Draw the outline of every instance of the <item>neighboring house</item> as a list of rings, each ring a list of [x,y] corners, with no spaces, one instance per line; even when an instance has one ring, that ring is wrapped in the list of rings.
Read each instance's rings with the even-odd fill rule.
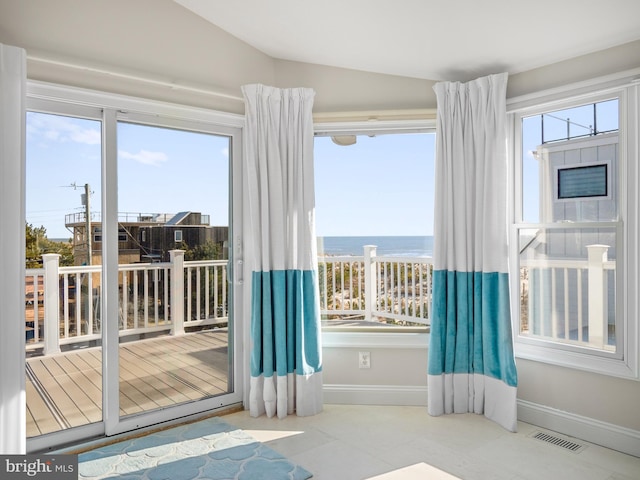
[[[607,324],[604,344],[613,345],[615,341],[616,305],[616,268],[605,269],[602,289],[598,292],[588,291],[589,279],[589,268],[577,268],[570,262],[588,262],[590,249],[596,247],[604,264],[616,260],[616,229],[584,229],[584,222],[612,222],[618,218],[619,167],[618,152],[618,131],[544,143],[538,146],[534,155],[539,164],[539,196],[541,228],[537,229],[531,238],[522,239],[520,254],[524,274],[522,288],[528,290],[526,313],[528,324],[525,328],[530,335],[547,336],[552,329],[568,330],[566,337],[572,341],[593,338],[594,334],[589,331]],[[598,312],[590,312],[590,305],[595,295],[602,296],[601,303],[591,304],[591,309],[598,305]],[[593,324],[588,325],[587,316]]]
[[[119,220],[118,243],[120,264],[143,263],[169,261],[169,251],[175,249],[186,249],[212,242],[218,245],[221,256],[226,257],[225,250],[228,239],[228,226],[209,226],[209,216],[196,212],[185,211],[174,214],[121,214]],[[86,217],[84,213],[66,215],[65,226],[73,231],[73,249],[75,265],[87,265]],[[102,264],[102,228],[99,219],[92,218],[91,227],[91,264]]]

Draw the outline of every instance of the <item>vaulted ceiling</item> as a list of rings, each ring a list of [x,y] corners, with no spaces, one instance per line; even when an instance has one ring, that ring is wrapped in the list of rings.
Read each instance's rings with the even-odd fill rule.
[[[306,0],[174,0],[229,33],[274,58],[431,80],[460,80],[498,71],[517,73],[640,39],[640,0],[326,0],[313,2]]]

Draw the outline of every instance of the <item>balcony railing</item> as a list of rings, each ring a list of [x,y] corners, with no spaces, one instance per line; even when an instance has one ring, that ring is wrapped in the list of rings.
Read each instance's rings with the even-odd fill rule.
[[[376,246],[365,246],[363,256],[321,256],[318,261],[321,307],[321,312],[327,326],[336,325],[370,326],[383,325],[424,326],[430,325],[430,315],[432,276],[433,269],[431,257],[376,256]]]
[[[318,262],[321,311],[324,326],[429,326],[431,317],[433,263],[430,257],[377,256],[376,247],[366,246],[362,256],[320,256]],[[615,262],[606,261],[606,247],[592,246],[588,261],[548,260],[541,262],[530,260],[521,262],[521,334],[555,341],[608,349],[615,345],[615,316],[610,297],[615,279]],[[174,250],[168,263],[119,265],[119,336],[140,335],[165,331],[178,336],[188,329],[228,324],[227,283],[227,260],[184,261],[184,251]],[[31,350],[42,348],[44,354],[58,352],[63,345],[100,340],[102,326],[101,311],[102,293],[100,265],[65,267],[58,266],[58,254],[43,255],[44,269],[27,269],[26,283],[26,320],[27,348]]]
[[[170,262],[119,265],[119,333],[121,337],[147,334],[165,331],[178,336],[187,329],[228,324],[227,283],[227,260],[184,261],[184,251],[174,250]],[[389,257],[377,256],[375,247],[365,247],[363,257],[319,257],[320,290],[322,314],[329,324],[428,325],[431,296],[432,263],[430,258]],[[57,353],[64,346],[100,340],[102,329],[101,306],[102,298],[101,265],[59,267],[59,255],[46,253],[43,257],[43,268],[26,270],[26,330],[28,350],[42,349],[44,354]]]
[[[164,263],[119,265],[119,333],[120,337],[168,331],[175,335],[183,334],[185,330],[206,326],[225,326],[228,322],[227,283],[227,260],[193,261],[184,261],[184,252],[180,250],[171,251],[171,261]],[[26,269],[26,330],[28,351],[43,348],[43,354],[58,353],[62,345],[95,341],[101,339],[102,323],[100,305],[102,301],[101,265],[64,267],[59,267],[57,254],[45,254],[43,258],[43,269]]]
[[[607,259],[608,245],[588,245],[588,260],[548,259],[538,260],[522,259],[520,263],[520,305],[521,315],[520,332],[522,336],[554,341],[560,343],[584,346],[609,351],[615,350],[615,276],[616,262]]]
[[[175,214],[159,213],[122,212],[121,212],[118,212],[118,223],[166,224]],[[86,212],[77,212],[65,215],[65,226],[80,224],[85,225],[87,218]],[[96,223],[101,223],[101,212],[91,212],[90,215],[91,222]],[[203,225],[210,225],[210,215],[201,214],[199,222]]]

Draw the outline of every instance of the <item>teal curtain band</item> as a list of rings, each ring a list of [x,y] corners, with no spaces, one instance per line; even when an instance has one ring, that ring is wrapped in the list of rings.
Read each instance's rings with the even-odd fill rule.
[[[512,336],[509,297],[509,279],[507,273],[463,272],[436,270],[433,275],[433,313],[428,363],[428,375],[459,373],[477,373],[501,380],[510,386],[517,386],[517,373],[512,354]]]
[[[317,287],[317,272],[313,270],[277,270],[252,273],[251,353],[251,376],[282,376],[292,373],[307,375],[322,371],[320,340],[320,330],[319,293]]]

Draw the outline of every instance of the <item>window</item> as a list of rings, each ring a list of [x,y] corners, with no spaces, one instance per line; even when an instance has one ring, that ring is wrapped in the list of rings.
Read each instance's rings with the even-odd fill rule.
[[[556,196],[557,200],[597,197],[608,197],[609,187],[608,163],[586,166],[574,166],[562,168],[557,168],[557,189]]]
[[[102,227],[94,227],[93,231],[94,233],[93,238],[96,243],[102,242],[103,239],[102,234]],[[126,242],[128,235],[126,229],[122,227],[119,227],[118,232],[118,242]]]
[[[424,130],[418,133],[375,131],[347,135],[343,132],[317,136],[315,142],[316,225],[318,244],[321,308],[324,328],[359,329],[406,330],[410,328],[424,328],[429,325],[431,289],[433,234],[433,192],[435,135]]]
[[[637,170],[628,163],[632,153],[622,140],[633,131],[629,126],[635,119],[623,116],[629,96],[621,89],[604,94],[595,94],[575,100],[528,106],[516,111],[512,116],[514,123],[516,168],[515,227],[512,242],[513,290],[519,292],[514,297],[514,320],[516,335],[516,354],[523,357],[623,376],[636,376],[637,365],[634,341],[628,334],[636,331],[635,320],[631,321],[628,280],[634,268],[627,257],[637,255],[637,240],[629,235],[628,225],[638,220],[628,215],[632,181],[628,174]]]
[[[241,132],[243,117],[58,86],[28,83],[28,145],[26,198],[28,223],[35,225],[33,237],[52,252],[64,254],[63,267],[45,278],[38,264],[25,280],[25,298],[38,285],[58,299],[61,307],[49,316],[32,307],[34,326],[25,325],[25,337],[33,331],[27,357],[35,363],[52,353],[64,355],[80,346],[102,345],[102,353],[87,371],[94,392],[82,392],[64,372],[47,376],[63,394],[80,394],[79,401],[44,409],[43,418],[82,418],[76,422],[39,422],[32,418],[27,423],[27,451],[37,451],[102,434],[112,435],[242,402],[241,340],[244,334],[242,322],[234,323],[234,315],[244,307],[242,283],[231,279],[243,263],[230,254],[242,239],[240,154]],[[139,339],[170,340],[186,331],[201,337],[214,336],[224,347],[221,355],[206,353],[197,361],[213,372],[213,381],[189,393],[190,384],[171,389],[172,401],[163,394],[131,409],[118,410],[122,398],[131,398],[132,380],[119,382],[119,372],[131,370],[143,358],[130,350]],[[191,251],[162,258],[158,251],[175,250],[171,220],[183,222],[184,240],[193,240]],[[27,410],[40,405],[51,392],[45,390],[27,395]],[[190,375],[191,370],[174,365],[170,375]],[[141,227],[149,230],[147,246],[139,242]],[[180,345],[174,353],[188,355],[189,346]],[[89,406],[78,416],[78,405]],[[83,187],[87,196],[74,191]]]
[[[174,233],[174,240],[177,244],[178,243],[183,241],[183,237],[182,232],[181,230],[176,230]]]

